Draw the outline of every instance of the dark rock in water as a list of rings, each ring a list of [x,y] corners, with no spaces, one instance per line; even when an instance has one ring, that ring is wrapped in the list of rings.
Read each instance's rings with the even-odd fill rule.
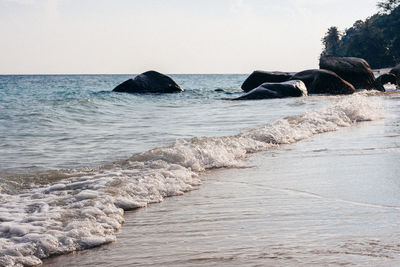
[[[397,81],[397,77],[394,74],[390,73],[380,75],[377,79],[376,77],[376,83],[378,83],[382,85],[389,83],[393,84],[395,85]]]
[[[396,65],[390,72],[390,73],[395,75],[397,79],[397,85],[400,86],[400,64]]]
[[[285,72],[269,72],[261,71],[257,70],[252,73],[244,82],[241,87],[245,92],[248,92],[253,89],[256,88],[262,84],[267,82],[270,83],[278,83],[288,81],[292,75],[292,74]]]
[[[308,90],[308,94],[351,94],[355,92],[354,86],[348,82],[344,80],[335,73],[331,71],[327,70],[317,69],[311,69],[313,70],[308,70],[297,73],[291,77],[291,80],[300,80],[304,82]]]
[[[369,64],[364,59],[352,57],[344,57],[324,56],[320,58],[320,64],[319,62],[320,69],[324,69],[332,71],[338,75],[342,78],[350,83],[357,89],[375,89],[379,90],[384,91],[383,86],[375,82],[375,77]]]
[[[288,81],[280,83],[264,83],[260,86],[233,100],[245,100],[266,99],[277,98],[296,97],[307,96],[307,89],[305,85],[302,81],[298,80],[291,80],[293,81]]]
[[[133,79],[130,79],[122,83],[112,90],[116,92],[139,93],[171,93],[182,92],[183,90],[178,84],[169,77],[163,74],[159,73],[155,71],[148,71],[137,76]]]
[[[213,90],[216,92],[226,92],[222,89],[218,88],[218,89]]]

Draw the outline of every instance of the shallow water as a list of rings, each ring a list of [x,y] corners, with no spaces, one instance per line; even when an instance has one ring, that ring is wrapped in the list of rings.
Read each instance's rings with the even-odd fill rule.
[[[369,221],[360,215],[347,222],[349,214],[359,214],[358,207],[373,210],[361,212],[379,220],[373,209],[382,207],[396,211],[379,219],[383,227],[395,237],[397,233],[387,221],[396,221],[398,203],[397,186],[399,127],[400,110],[398,93],[361,92],[352,96],[334,97],[314,96],[303,98],[234,102],[222,99],[242,94],[239,87],[245,75],[173,75],[186,91],[182,94],[164,95],[136,95],[106,92],[128,76],[120,75],[62,76],[0,76],[0,149],[0,265],[36,265],[44,258],[116,242],[112,245],[99,248],[108,251],[109,258],[92,256],[104,261],[103,266],[115,265],[129,253],[132,264],[188,265],[207,262],[219,263],[225,254],[230,255],[225,263],[244,264],[265,244],[274,245],[277,240],[285,241],[282,246],[296,246],[297,235],[302,236],[304,242],[314,242],[327,231],[335,243],[345,241],[338,237],[347,235],[346,231],[336,226],[346,210],[344,220],[350,225]],[[124,211],[140,208],[183,193],[187,194],[124,216]],[[48,264],[65,259],[65,264],[77,264],[73,255],[48,260]],[[311,144],[318,139],[324,146],[308,151],[301,144]],[[272,241],[261,239],[253,244],[241,240],[255,240],[265,232]],[[307,252],[295,261],[310,263]],[[120,249],[118,244],[128,244],[123,247],[141,252],[136,254]],[[247,158],[257,152],[266,153],[247,162]],[[210,246],[202,246],[202,236],[206,236]],[[182,243],[198,244],[191,250]],[[246,234],[241,237],[240,227],[247,227]],[[116,239],[116,234],[125,220],[125,225]],[[202,258],[195,258],[197,251],[203,252]],[[183,248],[188,253],[177,259]],[[276,254],[289,253],[285,247]],[[219,88],[225,89],[222,94],[213,91]],[[237,249],[245,251],[237,258]],[[316,247],[304,246],[307,251]],[[249,165],[257,166],[253,168],[241,168]],[[157,219],[161,211],[164,219]],[[381,176],[388,177],[383,184]],[[162,247],[166,241],[169,249]],[[321,262],[331,259],[321,257]],[[82,262],[93,260],[82,258]]]
[[[248,169],[234,169],[213,171],[204,175],[206,182],[196,191],[126,214],[126,223],[113,244],[92,250],[47,260],[44,265],[69,266],[200,266],[207,265],[230,266],[291,266],[295,265],[310,266],[348,265],[353,266],[394,266],[400,264],[400,232],[398,223],[400,219],[400,180],[398,174],[400,170],[400,151],[399,118],[382,121],[363,123],[355,127],[342,129],[336,132],[322,134],[296,144],[282,146],[251,158],[248,164],[255,167]]]
[[[242,129],[259,126],[286,115],[296,114],[304,108],[305,103],[320,105],[323,100],[284,99],[271,102],[233,102],[222,100],[222,98],[233,98],[241,94],[240,85],[247,75],[171,75],[186,91],[181,94],[147,95],[117,93],[109,92],[119,83],[131,77],[126,75],[50,75],[48,76],[0,76],[0,143],[2,152],[0,156],[0,171],[13,174],[64,168],[74,168],[99,165],[119,159],[125,159],[135,153],[172,143],[177,139],[199,136],[220,136],[236,134]],[[213,90],[222,88],[228,92],[220,93]]]

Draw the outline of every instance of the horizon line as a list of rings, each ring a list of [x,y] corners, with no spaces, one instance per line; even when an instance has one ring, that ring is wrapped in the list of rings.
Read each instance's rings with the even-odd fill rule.
[[[119,75],[138,75],[142,73],[0,73],[0,76],[40,76],[38,75],[47,76],[68,75]],[[163,73],[161,74],[172,75],[221,75],[235,75],[250,74],[248,73]]]

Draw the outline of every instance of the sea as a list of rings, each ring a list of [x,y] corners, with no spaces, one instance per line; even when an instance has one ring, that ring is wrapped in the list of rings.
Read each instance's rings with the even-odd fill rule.
[[[170,74],[185,92],[174,94],[132,94],[112,92],[113,87],[135,75],[0,75],[0,266],[175,266],[395,266],[400,264],[400,92],[395,86],[388,86],[387,92],[361,90],[352,95],[340,96],[313,95],[308,97],[249,101],[229,101],[243,94],[240,86],[249,74]]]

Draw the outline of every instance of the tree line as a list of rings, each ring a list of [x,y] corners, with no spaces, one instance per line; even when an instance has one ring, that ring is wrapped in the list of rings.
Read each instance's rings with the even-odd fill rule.
[[[372,68],[381,68],[390,67],[400,63],[400,0],[386,0],[376,3],[380,11],[365,20],[359,20],[354,23],[352,27],[348,28],[344,32],[340,32],[338,28],[334,26],[330,27],[325,35],[322,39],[324,49],[321,56],[331,55],[334,56],[347,56],[363,58],[368,61]]]

